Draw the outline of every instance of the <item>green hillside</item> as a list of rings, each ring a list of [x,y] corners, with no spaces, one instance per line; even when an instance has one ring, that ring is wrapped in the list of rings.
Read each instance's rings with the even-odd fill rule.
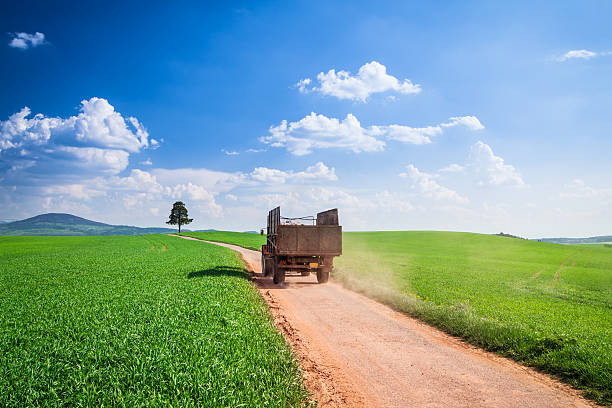
[[[0,237],[0,406],[13,407],[46,406],[54,407],[294,407],[309,404],[297,362],[275,325],[259,292],[252,284],[238,255],[227,248],[161,235],[119,237]]]
[[[561,245],[479,234],[444,232],[367,232],[343,234],[344,254],[337,259],[334,277],[350,287],[389,304],[398,309],[464,338],[472,343],[557,375],[576,386],[585,389],[591,397],[608,404],[612,404],[612,249]]]
[[[0,224],[0,235],[9,236],[82,236],[105,235],[137,235],[176,232],[174,229],[164,228],[143,228],[131,226],[113,225],[93,221],[69,214],[55,213],[47,213],[23,220],[7,223]]]

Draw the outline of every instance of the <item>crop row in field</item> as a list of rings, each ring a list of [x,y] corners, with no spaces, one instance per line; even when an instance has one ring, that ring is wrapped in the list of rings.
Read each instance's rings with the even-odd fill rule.
[[[472,343],[557,375],[577,387],[584,389],[589,396],[604,404],[612,404],[612,253],[611,249],[541,243],[517,239],[476,234],[441,232],[370,232],[344,234],[343,256],[337,259],[334,275],[348,286],[389,304],[398,309],[464,338]]]
[[[182,232],[182,235],[189,236],[200,239],[237,245],[249,249],[260,251],[262,245],[266,244],[266,237],[267,236],[253,233],[247,233],[224,231],[204,231],[200,232]]]
[[[226,248],[165,236],[119,237],[0,237],[0,400],[3,406],[290,406],[308,404],[299,369],[282,336],[277,332],[262,298],[250,282],[237,255]]]

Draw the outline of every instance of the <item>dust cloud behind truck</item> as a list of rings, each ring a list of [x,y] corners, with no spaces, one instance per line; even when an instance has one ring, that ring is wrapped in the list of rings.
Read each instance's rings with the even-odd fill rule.
[[[339,224],[338,213],[337,209],[328,210],[317,214],[316,218],[312,216],[295,218],[281,217],[280,212],[280,206],[270,211],[267,220],[267,243],[262,246],[262,271],[264,276],[273,275],[273,281],[277,284],[284,282],[287,273],[296,273],[306,277],[311,273],[316,273],[318,283],[326,283],[333,267],[333,258],[342,254],[342,228]]]

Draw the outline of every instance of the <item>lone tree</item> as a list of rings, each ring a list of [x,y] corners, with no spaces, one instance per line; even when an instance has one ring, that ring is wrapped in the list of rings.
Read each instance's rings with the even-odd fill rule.
[[[181,232],[181,225],[185,225],[191,223],[193,219],[188,218],[188,211],[186,208],[184,202],[178,201],[173,204],[173,207],[169,216],[169,220],[165,223],[172,225],[178,225],[179,231],[179,235]]]

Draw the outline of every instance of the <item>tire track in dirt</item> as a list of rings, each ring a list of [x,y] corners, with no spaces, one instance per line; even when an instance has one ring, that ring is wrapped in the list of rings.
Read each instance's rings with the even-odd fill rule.
[[[530,407],[593,407],[597,405],[583,398],[579,392],[549,376],[509,360],[479,349],[364,296],[348,290],[335,283],[318,285],[313,277],[287,277],[286,285],[278,286],[260,274],[260,253],[236,246],[211,242],[234,249],[241,253],[256,285],[269,306],[277,326],[293,349],[302,369],[306,386],[321,407]]]

